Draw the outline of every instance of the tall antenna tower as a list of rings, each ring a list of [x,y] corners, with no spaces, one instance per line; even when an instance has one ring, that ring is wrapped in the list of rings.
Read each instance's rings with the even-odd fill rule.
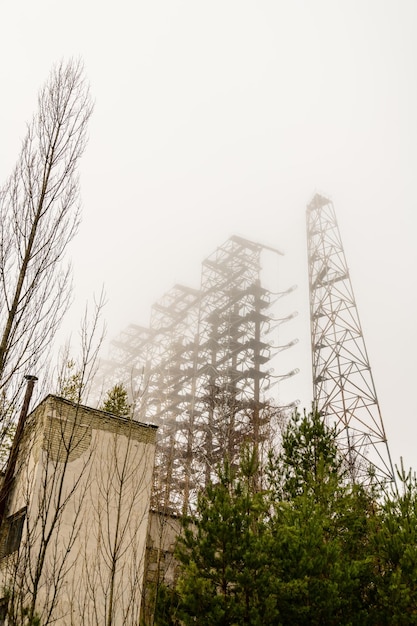
[[[332,202],[317,193],[307,207],[307,233],[312,353],[313,389],[315,405],[327,420],[336,423],[339,430],[339,445],[346,459],[352,478],[360,483],[369,483],[373,480],[383,484],[394,480],[393,468],[370,365],[342,243]]]

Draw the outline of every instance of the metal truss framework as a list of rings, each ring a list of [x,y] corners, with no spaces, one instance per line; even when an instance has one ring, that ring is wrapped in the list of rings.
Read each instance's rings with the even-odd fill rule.
[[[394,481],[393,468],[372,374],[342,243],[332,202],[317,193],[307,208],[307,228],[313,380],[315,405],[330,422],[336,422],[339,429],[339,442],[348,464],[352,477],[359,482],[368,483],[372,480],[382,483]]]
[[[278,419],[283,410],[273,407],[268,392],[276,382],[299,372],[295,370],[281,376],[272,376],[267,364],[278,352],[295,344],[296,340],[284,346],[274,346],[266,338],[273,328],[293,318],[294,313],[273,321],[267,311],[277,299],[293,290],[273,295],[261,285],[261,256],[266,246],[233,236],[202,262],[201,288],[196,290],[178,284],[152,307],[150,329],[131,326],[115,345],[118,353],[115,360],[134,376],[141,374],[141,391],[139,419],[159,425],[155,469],[154,506],[169,511],[186,511],[191,503],[195,501],[197,492],[212,476],[218,464],[226,457],[232,462],[238,457],[241,444],[249,439],[260,447],[267,437],[273,418]]]

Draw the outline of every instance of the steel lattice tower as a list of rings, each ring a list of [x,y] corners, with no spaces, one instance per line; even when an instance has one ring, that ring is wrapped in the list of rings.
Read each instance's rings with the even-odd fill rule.
[[[200,290],[177,284],[152,306],[150,327],[130,326],[113,345],[113,366],[118,377],[129,388],[141,389],[136,417],[158,425],[153,498],[153,507],[169,512],[186,511],[195,500],[199,489],[211,479],[220,463],[227,457],[231,463],[237,461],[242,444],[249,439],[261,451],[271,433],[271,423],[280,421],[283,413],[297,403],[278,408],[273,401],[270,390],[276,384],[298,373],[297,367],[274,376],[271,366],[277,357],[279,370],[284,369],[279,354],[295,344],[295,339],[281,346],[278,334],[282,325],[293,318],[295,314],[285,315],[280,301],[277,319],[270,310],[280,298],[292,292],[293,288],[274,294],[262,285],[261,259],[264,253],[281,254],[278,250],[233,235],[202,262]],[[106,371],[110,372],[110,361]]]
[[[313,381],[315,406],[329,422],[336,422],[339,432],[339,441],[353,479],[366,484],[373,480],[382,483],[394,481],[394,473],[368,356],[334,209],[331,201],[317,193],[307,208],[307,238],[309,275]]]
[[[153,308],[151,323],[157,348],[154,352],[147,382],[146,414],[148,420],[159,424],[155,469],[154,507],[170,511],[186,511],[190,503],[194,502],[199,489],[213,477],[219,464],[227,457],[232,463],[237,461],[242,444],[249,440],[259,447],[265,439],[271,417],[270,409],[265,411],[265,394],[272,383],[267,366],[275,350],[264,337],[274,324],[267,312],[274,298],[260,283],[261,255],[266,247],[234,235],[202,262],[200,290],[196,291],[175,288],[158,303]]]

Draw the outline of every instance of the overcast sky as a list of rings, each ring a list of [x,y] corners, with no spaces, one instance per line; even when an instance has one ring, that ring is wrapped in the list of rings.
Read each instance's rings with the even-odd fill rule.
[[[234,233],[280,249],[286,254],[279,266],[279,282],[283,289],[296,282],[298,289],[288,307],[300,311],[292,328],[299,341],[294,353],[299,369],[297,394],[302,406],[310,406],[311,395],[309,323],[305,220],[305,207],[317,190],[334,201],[393,460],[397,463],[401,455],[417,469],[417,424],[414,391],[417,379],[416,213],[417,203],[417,3],[413,0],[306,0],[136,1],[74,0],[70,3],[41,0],[18,0],[2,4],[1,60],[0,175],[4,181],[14,164],[27,122],[35,110],[37,93],[54,63],[69,56],[82,57],[95,101],[89,144],[81,166],[83,224],[72,249],[77,297],[66,325],[77,326],[85,300],[104,285],[108,301],[106,312],[109,339],[131,322],[148,325],[151,305],[176,283],[199,287],[201,261]]]

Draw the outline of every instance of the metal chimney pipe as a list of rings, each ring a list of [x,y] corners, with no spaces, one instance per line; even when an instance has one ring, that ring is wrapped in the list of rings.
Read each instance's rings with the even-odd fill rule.
[[[7,504],[7,503],[12,485],[20,445],[24,430],[26,420],[35,382],[38,380],[36,376],[28,375],[25,377],[27,384],[24,398],[15,434],[9,456],[2,484],[0,490],[0,528],[4,518]]]

